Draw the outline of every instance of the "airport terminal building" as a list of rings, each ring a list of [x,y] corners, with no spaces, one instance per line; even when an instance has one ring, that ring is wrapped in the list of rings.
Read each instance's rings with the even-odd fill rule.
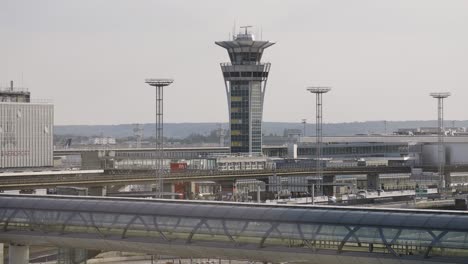
[[[49,167],[53,166],[53,129],[54,111],[52,103],[41,103],[31,102],[30,98],[30,94],[27,90],[14,89],[12,82],[10,88],[0,88],[0,169],[26,168],[37,167]]]

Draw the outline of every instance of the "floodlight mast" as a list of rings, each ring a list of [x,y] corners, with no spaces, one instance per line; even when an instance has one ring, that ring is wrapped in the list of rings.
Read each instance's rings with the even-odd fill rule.
[[[163,118],[163,88],[173,83],[173,79],[146,79],[144,82],[155,88],[155,95],[156,99],[155,108],[155,169],[155,175],[157,180],[156,189],[156,198],[163,198],[164,186],[164,149],[163,151],[164,144],[164,140],[163,129],[164,125]]]
[[[323,138],[322,119],[323,115],[322,114],[322,95],[330,91],[331,87],[316,86],[318,87],[308,87],[306,90],[316,95],[316,174],[320,182],[323,178],[322,171],[322,144]],[[320,191],[323,185],[319,184]],[[312,203],[314,203],[314,199],[312,196]]]
[[[307,119],[302,119],[301,122],[303,125],[303,137],[307,136],[306,135],[306,129]]]
[[[445,135],[444,126],[444,99],[449,97],[452,94],[448,92],[439,92],[435,93],[430,93],[430,96],[438,100],[438,163],[439,185],[439,189],[445,189],[446,185],[444,169],[445,163],[445,148],[444,139]]]

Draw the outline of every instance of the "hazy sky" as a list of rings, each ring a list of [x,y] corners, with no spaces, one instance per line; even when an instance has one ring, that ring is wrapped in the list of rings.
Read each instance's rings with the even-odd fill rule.
[[[113,124],[154,121],[154,90],[144,84],[144,79],[151,77],[172,77],[176,82],[165,91],[165,122],[224,122],[228,120],[226,95],[219,63],[228,61],[227,51],[215,45],[214,41],[227,39],[234,25],[254,25],[253,33],[263,30],[263,38],[278,43],[266,50],[263,60],[272,63],[265,99],[264,120],[298,122],[301,118],[314,119],[314,97],[305,90],[308,85],[329,85],[334,89],[324,97],[324,122],[348,122],[370,120],[423,120],[436,118],[436,101],[427,95],[434,91],[449,91],[454,94],[446,102],[445,120],[467,119],[468,77],[468,1],[394,0],[381,1],[371,0],[276,1],[272,0],[153,1],[83,0],[78,1],[0,0],[0,85],[5,86],[10,79],[29,88],[34,98],[46,98],[55,101],[55,124]]]

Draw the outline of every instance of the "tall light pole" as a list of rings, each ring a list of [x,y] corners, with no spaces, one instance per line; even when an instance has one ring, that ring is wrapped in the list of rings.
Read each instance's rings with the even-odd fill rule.
[[[306,129],[307,119],[302,119],[301,123],[303,124],[303,137],[307,136],[306,135]]]
[[[323,138],[322,129],[322,95],[330,91],[332,87],[322,87],[308,87],[306,90],[316,95],[316,174],[319,179],[319,181],[322,180],[323,175],[322,174],[322,165],[321,161],[322,155],[322,136]],[[322,187],[320,183],[320,190]]]
[[[430,96],[437,99],[438,103],[438,160],[439,166],[438,171],[440,179],[439,188],[444,190],[445,186],[445,177],[444,172],[445,156],[444,135],[445,137],[444,124],[444,109],[443,100],[451,95],[449,92],[441,92],[437,93],[430,93]]]
[[[155,113],[155,174],[157,181],[156,188],[157,198],[163,198],[164,185],[163,176],[164,150],[163,152],[163,112],[163,88],[173,83],[173,79],[146,79],[144,82],[155,88],[155,96],[156,104]]]

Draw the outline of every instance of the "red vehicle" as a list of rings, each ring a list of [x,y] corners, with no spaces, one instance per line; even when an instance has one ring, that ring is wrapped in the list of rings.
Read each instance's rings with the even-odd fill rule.
[[[171,162],[170,165],[170,171],[171,173],[178,172],[185,172],[187,169],[187,163],[185,162]]]

